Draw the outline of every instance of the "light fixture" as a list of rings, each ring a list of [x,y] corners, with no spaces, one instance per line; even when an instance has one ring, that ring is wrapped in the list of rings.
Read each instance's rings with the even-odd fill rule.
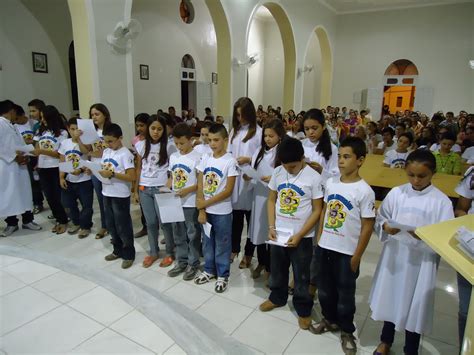
[[[306,65],[302,68],[298,68],[297,76],[298,78],[305,72],[310,72],[314,69],[314,65]]]
[[[471,70],[472,69],[474,69],[474,60],[470,60],[469,62]]]
[[[236,58],[233,59],[233,66],[236,67],[241,67],[245,66],[245,67],[249,68],[259,61],[259,54],[257,53],[254,54],[246,56],[248,57],[244,60],[239,60]]]

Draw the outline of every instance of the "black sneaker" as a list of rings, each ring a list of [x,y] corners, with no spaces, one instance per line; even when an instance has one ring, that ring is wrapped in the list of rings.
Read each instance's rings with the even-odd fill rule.
[[[183,280],[185,281],[189,281],[194,279],[199,269],[197,268],[199,267],[194,267],[190,265],[188,265],[185,270],[183,276]]]
[[[169,277],[175,277],[179,275],[185,271],[186,270],[186,266],[178,264],[176,264],[172,269],[167,272],[169,273],[167,273]]]
[[[226,291],[228,284],[228,279],[224,277],[218,277],[216,282],[215,285],[215,292],[220,293],[222,293]]]

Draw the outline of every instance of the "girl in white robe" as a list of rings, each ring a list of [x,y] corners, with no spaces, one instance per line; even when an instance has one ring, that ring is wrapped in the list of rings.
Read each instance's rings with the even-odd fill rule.
[[[270,268],[269,251],[265,243],[268,239],[268,229],[267,202],[269,190],[268,183],[275,168],[280,165],[276,155],[277,148],[280,142],[285,138],[286,134],[282,121],[275,119],[265,124],[263,128],[262,145],[261,150],[254,152],[251,165],[256,170],[261,181],[251,180],[252,196],[252,211],[250,222],[248,235],[251,243],[246,250],[253,255],[253,251],[257,248],[258,265],[252,273],[252,278],[258,278],[264,269],[269,274]]]
[[[395,331],[405,331],[405,354],[417,354],[421,334],[429,333],[432,327],[435,287],[439,256],[428,246],[414,234],[415,228],[442,222],[454,218],[452,204],[447,196],[431,184],[431,179],[435,171],[436,163],[434,156],[428,150],[416,150],[407,157],[406,167],[409,183],[393,188],[383,201],[379,209],[375,227],[380,239],[384,244],[382,252],[374,277],[369,299],[373,320],[384,321],[380,344],[373,354],[388,354],[394,339]],[[395,222],[405,226],[407,231],[397,229]]]

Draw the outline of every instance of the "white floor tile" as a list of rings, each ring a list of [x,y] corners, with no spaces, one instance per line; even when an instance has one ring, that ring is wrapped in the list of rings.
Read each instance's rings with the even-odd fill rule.
[[[8,266],[19,262],[25,260],[23,259],[14,257],[6,255],[0,255],[0,268],[3,269],[3,268]],[[0,238],[1,241],[3,239],[1,238]],[[2,245],[1,243],[0,245]]]
[[[458,345],[453,345],[425,337],[424,337],[421,343],[421,354],[424,355],[430,354],[431,355],[454,355],[459,353],[459,349]]]
[[[245,344],[247,344],[265,353],[282,353],[293,338],[297,332],[299,328],[284,321],[275,318],[256,310],[242,323],[232,335],[235,338]]]
[[[5,272],[0,270],[0,296],[2,296],[25,286],[25,284],[9,274]]]
[[[31,286],[49,295],[62,303],[66,303],[81,295],[82,295],[98,286],[94,283],[74,275],[61,271],[34,283]]]
[[[427,338],[433,339],[449,344],[454,345],[458,345],[458,328],[457,317],[452,315],[448,315],[443,313],[435,312],[433,320],[433,328],[431,334],[424,336]]]
[[[224,297],[248,307],[254,308],[258,307],[261,303],[267,299],[270,292],[269,289],[265,288],[263,280],[254,280],[248,277],[243,274],[238,274],[235,278],[231,278],[227,291],[222,294],[222,297]]]
[[[186,355],[186,352],[180,347],[176,344],[175,344],[167,350],[164,354],[169,355]]]
[[[212,322],[217,326],[224,330],[227,334],[231,334],[253,311],[253,309],[248,307],[243,306],[237,303],[216,295],[207,301],[200,307],[198,308],[197,313],[198,313]]]
[[[181,278],[179,276],[174,278],[169,277],[158,272],[150,269],[146,269],[146,271],[134,279],[138,282],[146,286],[156,290],[160,292],[163,292],[171,287],[175,285],[179,282]]]
[[[162,353],[175,343],[167,334],[141,313],[135,310],[134,310],[110,326],[110,328],[152,351],[156,353]]]
[[[129,312],[134,308],[121,299],[102,287],[97,287],[92,290],[70,302],[69,305],[75,309],[105,325],[109,325]]]
[[[50,297],[28,286],[0,297],[0,336],[18,327],[27,323],[37,317],[59,306],[60,304]]]
[[[48,225],[42,225],[43,230],[39,231],[28,231],[22,230],[19,235],[17,231],[15,234],[13,234],[11,238],[16,242],[20,244],[25,246],[42,241],[48,239],[52,236],[52,233],[44,230],[46,226],[49,230],[50,226]]]
[[[112,354],[116,355],[135,354],[153,354],[153,352],[135,343],[123,336],[109,329],[104,329],[103,331],[88,340],[72,351],[72,353],[101,354]]]
[[[315,335],[307,331],[299,330],[286,349],[284,354],[332,354],[338,354],[342,353],[340,342],[338,339],[332,339],[324,335]]]
[[[39,263],[27,260],[22,261],[8,266],[2,269],[24,283],[29,284],[37,281],[53,274],[59,272],[59,270],[55,268]]]
[[[213,296],[213,294],[204,290],[194,287],[184,282],[180,282],[166,290],[164,294],[174,300],[184,305],[190,309],[195,310],[201,305]]]
[[[147,268],[143,268],[140,261],[137,258],[131,267],[125,270],[121,268],[122,259],[117,263],[112,263],[105,267],[104,270],[112,273],[124,278],[127,278],[134,279],[145,272]]]
[[[9,237],[0,237],[0,246],[7,246],[16,247],[20,247],[23,246],[19,243],[15,242],[13,235]],[[3,230],[3,227],[0,227],[0,230]]]
[[[46,354],[59,353],[63,353],[71,350],[75,347],[103,329],[103,326],[74,310],[66,306],[61,306],[12,332],[5,336],[3,340],[3,349],[10,353],[42,353]]]
[[[66,247],[70,245],[76,241],[73,236],[71,236],[66,233],[60,235],[52,234],[48,238],[28,245],[27,247],[31,249],[40,251],[44,252],[53,253],[62,248]]]

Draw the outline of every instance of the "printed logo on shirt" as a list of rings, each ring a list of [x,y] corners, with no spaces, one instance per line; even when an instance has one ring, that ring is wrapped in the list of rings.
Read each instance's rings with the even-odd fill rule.
[[[223,172],[218,169],[213,167],[209,167],[204,170],[204,180],[203,193],[206,195],[212,195],[216,192],[220,182],[223,177]]]
[[[277,189],[279,198],[280,208],[280,213],[292,216],[297,212],[300,201],[300,196],[304,196],[305,194],[303,190],[294,184],[285,183],[279,185]]]
[[[344,206],[349,210],[353,210],[353,205],[346,198],[341,195],[337,194],[333,194],[328,196],[327,213],[327,220],[325,226],[327,228],[332,229],[336,231],[343,226],[347,213],[343,211]]]
[[[40,148],[46,150],[50,151],[54,151],[54,147],[57,142],[57,141],[54,137],[48,136],[41,136],[39,140],[39,142]]]
[[[93,150],[94,151],[103,150],[107,148],[107,144],[105,142],[103,138],[98,138],[100,139],[92,144]]]
[[[187,166],[183,164],[175,164],[172,168],[173,176],[173,180],[174,190],[178,190],[183,188],[186,184],[188,180],[188,174],[191,173],[191,169]]]
[[[393,167],[394,168],[403,168],[401,169],[405,168],[406,161],[403,159],[394,159],[391,164]]]
[[[82,155],[82,154],[80,151],[76,150],[68,150],[70,151],[66,151],[65,154],[66,161],[72,161],[73,163],[73,168],[75,169],[79,168],[79,164],[80,158]]]
[[[30,140],[32,140],[34,136],[34,132],[30,130],[26,130],[22,132],[21,133],[21,134],[23,138],[25,141]]]
[[[102,166],[103,170],[108,170],[114,172],[115,170],[115,168],[117,168],[119,164],[113,159],[109,158],[108,158],[103,161]]]

